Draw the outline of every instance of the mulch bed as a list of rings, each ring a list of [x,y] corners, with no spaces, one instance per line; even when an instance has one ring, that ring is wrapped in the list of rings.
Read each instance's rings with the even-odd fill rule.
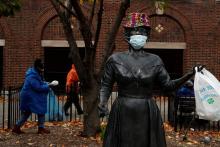
[[[82,122],[76,121],[71,122],[61,122],[45,123],[46,127],[50,129],[51,133],[47,134],[40,135],[36,133],[37,131],[37,124],[33,122],[26,123],[22,130],[26,132],[25,134],[18,135],[11,132],[11,130],[0,130],[0,147],[31,147],[29,146],[36,147],[102,147],[102,142],[100,136],[98,135],[95,137],[85,138],[80,136],[80,132],[82,131],[83,127]],[[188,133],[186,141],[183,141],[183,131],[175,132],[169,124],[165,124],[166,135],[167,143],[167,147],[220,147],[220,132],[202,131],[194,131],[192,128]],[[210,142],[204,142],[204,137],[210,137]]]
[[[50,129],[51,133],[49,134],[37,134],[37,124],[32,122],[29,122],[25,124],[25,126],[21,129],[26,133],[18,135],[11,132],[11,130],[1,130],[0,133],[0,147],[9,147],[13,146],[24,147],[28,146],[37,147],[101,147],[101,142],[102,144],[100,137],[96,137],[85,138],[80,136],[80,132],[82,131],[82,123],[80,122],[72,122],[52,123],[45,123],[46,127]]]
[[[186,130],[183,129],[183,130],[175,132],[173,127],[172,127],[168,124],[165,123],[165,127],[167,144],[168,147],[220,147],[220,132],[208,131],[194,131],[194,129],[192,128],[190,128],[186,136],[186,140],[183,140],[185,135]]]

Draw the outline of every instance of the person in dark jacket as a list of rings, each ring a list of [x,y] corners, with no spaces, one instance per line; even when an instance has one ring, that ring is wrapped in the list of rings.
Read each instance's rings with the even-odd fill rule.
[[[165,68],[163,63],[160,57],[154,54],[148,53],[144,51],[144,44],[148,41],[150,32],[150,26],[148,16],[144,13],[130,13],[128,16],[128,20],[124,26],[125,30],[125,38],[129,45],[128,51],[120,52],[112,54],[108,59],[105,66],[104,73],[102,78],[99,97],[100,101],[98,107],[100,117],[108,116],[108,111],[107,104],[114,84],[116,81],[118,88],[118,95],[111,108],[103,142],[103,147],[165,147],[166,145],[165,134],[161,115],[157,105],[152,97],[155,85],[159,85],[163,91],[174,91],[194,75],[194,70],[187,73],[179,79],[171,80],[169,75]]]
[[[195,96],[193,86],[193,82],[190,80],[189,80],[177,91],[176,95],[179,97],[194,97]]]
[[[45,118],[45,114],[47,111],[47,95],[49,91],[49,86],[55,86],[54,83],[48,83],[43,80],[43,76],[42,76],[44,69],[43,63],[42,63],[41,59],[36,59],[34,63],[34,66],[29,68],[26,72],[25,79],[23,86],[20,93],[20,109],[22,114],[20,120],[18,120],[16,124],[12,130],[12,132],[19,134],[24,133],[20,128],[22,127],[32,113],[34,113],[38,115],[38,132],[39,134],[50,133],[50,131],[44,127]]]

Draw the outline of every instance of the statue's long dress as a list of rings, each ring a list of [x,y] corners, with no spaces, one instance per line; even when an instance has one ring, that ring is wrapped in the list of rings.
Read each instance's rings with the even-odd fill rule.
[[[138,54],[133,54],[129,52],[122,52],[111,55],[106,64],[105,69],[104,75],[101,82],[100,99],[107,102],[112,89],[113,84],[116,82],[118,87],[118,98],[114,102],[112,106],[104,139],[103,146],[106,147],[165,147],[166,145],[165,135],[163,125],[163,123],[160,112],[156,103],[152,97],[154,87],[156,82],[162,88],[168,90],[173,90],[175,87],[175,82],[172,81],[164,67],[162,60],[157,56],[153,54],[146,53]]]

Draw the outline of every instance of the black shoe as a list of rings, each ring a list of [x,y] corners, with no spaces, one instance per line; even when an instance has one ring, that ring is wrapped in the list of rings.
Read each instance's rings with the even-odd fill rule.
[[[79,114],[77,115],[82,115],[84,112],[81,110],[77,112]]]
[[[67,112],[65,112],[65,116],[69,116],[70,114]]]
[[[12,130],[13,133],[19,134],[23,134],[24,133],[20,128],[20,126],[16,125],[15,124]]]
[[[69,114],[67,109],[64,105],[63,109],[65,114],[65,116],[69,116]]]

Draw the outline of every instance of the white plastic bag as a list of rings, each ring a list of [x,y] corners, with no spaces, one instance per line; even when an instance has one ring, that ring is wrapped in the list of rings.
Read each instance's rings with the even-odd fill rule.
[[[200,119],[210,120],[212,121],[216,121],[220,120],[220,86],[219,82],[215,77],[214,75],[204,68],[203,69],[201,72],[196,72],[195,77],[194,84],[194,88],[196,104],[196,112],[198,115]]]

